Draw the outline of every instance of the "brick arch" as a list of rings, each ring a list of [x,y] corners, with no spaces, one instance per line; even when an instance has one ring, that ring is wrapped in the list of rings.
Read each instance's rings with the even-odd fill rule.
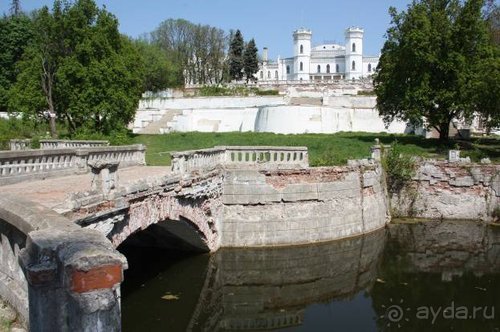
[[[208,251],[215,251],[219,246],[219,233],[216,228],[216,216],[220,215],[219,209],[222,209],[222,204],[218,198],[194,199],[180,196],[153,194],[140,201],[131,203],[122,221],[116,224],[108,237],[116,248],[131,236],[139,232],[147,229],[152,225],[158,224],[168,230],[168,223],[181,222],[191,227],[194,233],[198,234],[199,238],[199,243],[203,243]],[[202,249],[200,245],[198,248]]]

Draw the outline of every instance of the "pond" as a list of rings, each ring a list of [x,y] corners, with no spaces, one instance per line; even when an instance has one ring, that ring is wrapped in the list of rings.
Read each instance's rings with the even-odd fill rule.
[[[500,331],[500,228],[466,221],[441,222],[428,221],[416,223],[396,223],[383,230],[360,237],[315,245],[258,249],[223,249],[214,254],[189,254],[152,248],[125,247],[120,249],[128,256],[130,266],[122,286],[122,311],[123,331],[401,331]]]

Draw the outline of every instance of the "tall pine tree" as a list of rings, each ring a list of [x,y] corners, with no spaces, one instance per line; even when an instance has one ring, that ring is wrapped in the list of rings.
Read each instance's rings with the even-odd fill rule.
[[[20,4],[20,0],[12,0],[10,10],[11,15],[13,16],[17,16],[21,14],[22,12]]]
[[[243,61],[244,44],[244,40],[240,30],[237,30],[230,42],[229,55],[229,74],[231,79],[237,80],[241,80],[243,77],[244,59]]]
[[[247,84],[249,80],[254,80],[254,76],[253,76],[258,70],[258,60],[257,56],[258,50],[255,43],[254,39],[252,38],[247,44],[245,49],[243,59],[244,57],[244,70],[246,78]]]

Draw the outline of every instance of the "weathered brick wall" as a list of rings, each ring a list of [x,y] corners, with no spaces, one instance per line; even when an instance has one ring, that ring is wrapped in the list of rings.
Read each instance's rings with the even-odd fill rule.
[[[391,202],[391,211],[393,217],[403,216],[438,219],[465,219],[490,221],[494,219],[495,210],[500,209],[500,165],[491,165],[456,163],[441,161],[426,161],[419,165],[413,179],[400,192],[392,193]]]

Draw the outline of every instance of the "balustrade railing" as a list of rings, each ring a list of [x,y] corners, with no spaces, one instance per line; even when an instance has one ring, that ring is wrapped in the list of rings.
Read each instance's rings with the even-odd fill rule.
[[[89,172],[90,168],[88,162],[99,160],[116,161],[120,162],[120,167],[122,167],[145,164],[145,146],[140,145],[83,148],[77,149],[58,149],[36,150],[12,151],[0,151],[0,185],[13,183],[31,179],[39,179],[52,176],[60,175],[79,174]]]
[[[109,146],[109,141],[105,140],[40,140],[40,149],[52,149],[75,148],[85,148],[98,147]]]
[[[29,139],[11,139],[9,142],[9,147],[11,151],[17,151],[30,149],[31,145],[31,140]]]
[[[172,171],[178,173],[188,173],[196,171],[207,171],[218,167],[233,168],[279,169],[302,168],[309,167],[307,147],[285,147],[263,146],[259,147],[247,146],[218,146],[211,149],[204,149],[172,153]]]

